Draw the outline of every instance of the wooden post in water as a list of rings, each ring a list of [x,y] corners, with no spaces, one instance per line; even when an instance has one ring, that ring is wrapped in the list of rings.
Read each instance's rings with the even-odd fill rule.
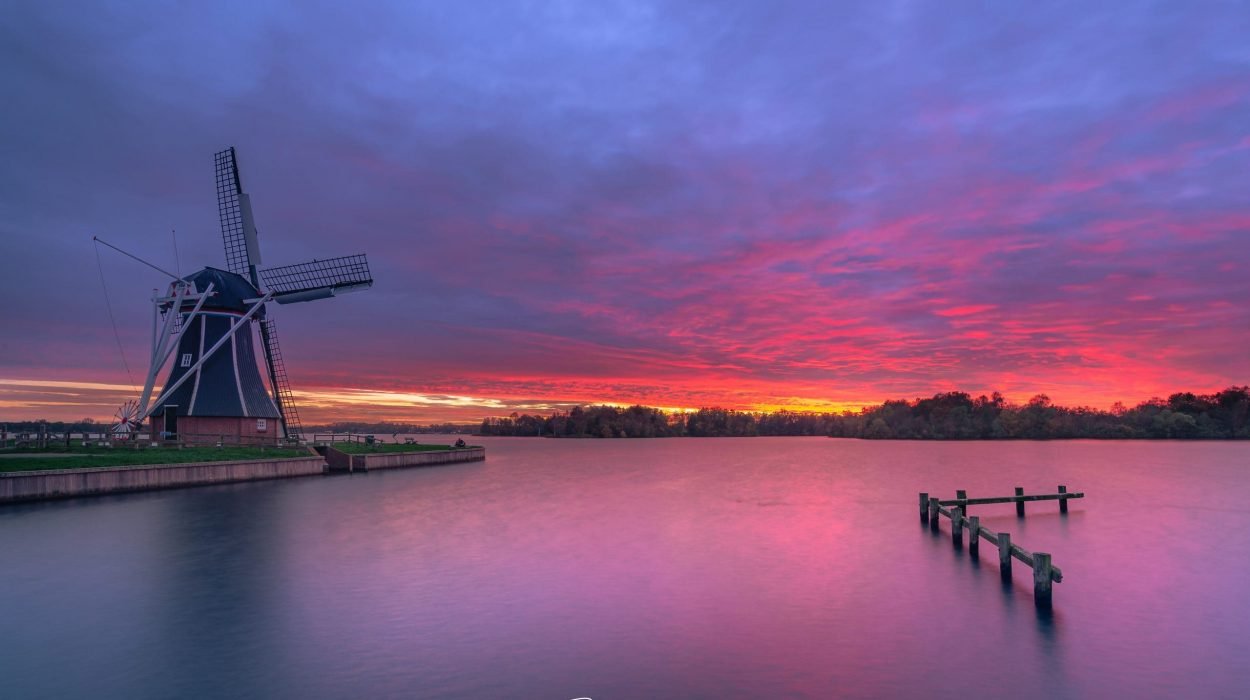
[[[963,514],[962,509],[956,506],[951,510],[952,534],[952,544],[957,549],[962,548],[962,537],[963,525],[962,527]]]
[[[1010,581],[1012,577],[1012,569],[1011,538],[1009,533],[1003,532],[998,534],[998,542],[1000,565],[1000,576],[1005,581]]]
[[[929,520],[929,494],[921,491],[919,494],[919,499],[920,521],[926,524]]]
[[[966,490],[957,490],[956,495],[957,500],[966,501],[958,505],[963,509],[966,516],[968,509],[968,504],[966,503],[967,495]]]
[[[974,560],[979,558],[979,544],[980,536],[979,516],[972,516],[968,518],[969,522],[970,533],[969,554]]]
[[[1016,501],[1016,515],[1021,518],[1025,516],[1025,507],[1023,501]],[[1024,496],[1024,487],[1015,487],[1015,496]]]
[[[1064,498],[1059,498],[1060,509],[1060,513],[1065,515],[1068,511],[1068,499]],[[1067,490],[1065,485],[1058,485],[1058,494],[1065,494]]]
[[[935,497],[931,497],[929,500],[929,519],[930,529],[935,532],[937,532],[939,528],[939,499]]]
[[[1050,608],[1052,603],[1052,574],[1051,555],[1047,553],[1035,552],[1033,556],[1034,590],[1034,598],[1036,606],[1042,608]]]

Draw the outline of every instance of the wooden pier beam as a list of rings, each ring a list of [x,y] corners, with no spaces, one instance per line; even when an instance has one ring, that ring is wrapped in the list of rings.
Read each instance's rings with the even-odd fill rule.
[[[968,518],[970,531],[969,546],[969,554],[974,559],[979,558],[979,547],[980,533],[979,516],[972,516]]]
[[[921,523],[927,523],[929,520],[929,494],[925,492],[919,492],[919,503],[920,519]]]
[[[1062,514],[1066,514],[1068,511],[1068,499],[1064,498],[1059,498],[1060,512]],[[1058,485],[1058,494],[1066,494],[1067,490],[1065,485]]]
[[[1023,501],[1016,501],[1016,511],[1017,517],[1025,517],[1025,507]],[[1024,487],[1015,487],[1015,496],[1024,496]]]
[[[954,507],[951,512],[952,532],[952,544],[957,549],[962,549],[963,522],[963,513],[962,509],[958,507]]]
[[[1052,604],[1052,584],[1051,557],[1050,553],[1034,552],[1033,557],[1034,587],[1034,600],[1037,607],[1042,608],[1050,608]]]
[[[929,500],[929,524],[932,531],[937,532],[939,528],[939,499],[932,497]]]
[[[956,499],[961,502],[957,503],[966,515],[968,511],[967,494],[965,490],[956,490]]]
[[[998,497],[986,498],[971,498],[965,499],[968,506],[1007,503],[1059,500],[1082,498],[1086,495],[1082,492],[1065,492],[1061,493]],[[941,506],[965,505],[958,499],[939,500]]]
[[[1010,581],[1012,577],[1012,547],[1010,534],[1002,531],[998,536],[998,542],[1000,565],[1000,576],[1005,581]]]

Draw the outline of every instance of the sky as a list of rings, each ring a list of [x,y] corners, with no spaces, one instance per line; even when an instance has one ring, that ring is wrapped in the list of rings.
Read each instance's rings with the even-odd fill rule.
[[[376,285],[364,292],[272,309],[304,423],[340,420],[464,421],[592,403],[832,411],[956,390],[1095,407],[1250,383],[1250,5],[1244,2],[610,2],[64,2],[9,0],[0,35],[0,420],[110,418],[148,374],[152,290],[168,283],[161,275],[91,241],[94,235],[182,274],[224,263],[213,179],[213,152],[234,145],[257,220],[264,266],[367,252]]]

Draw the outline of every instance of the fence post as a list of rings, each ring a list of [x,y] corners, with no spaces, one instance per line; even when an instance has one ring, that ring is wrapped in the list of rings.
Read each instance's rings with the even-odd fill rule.
[[[1047,553],[1035,552],[1033,556],[1034,562],[1033,568],[1034,578],[1034,599],[1037,606],[1043,608],[1051,608],[1052,598],[1052,574],[1051,555]]]
[[[931,531],[937,532],[939,528],[939,507],[938,498],[932,496],[929,500],[929,522]]]
[[[980,533],[979,516],[969,516],[970,537],[969,550],[970,556],[974,559],[979,558],[979,545]]]
[[[967,497],[967,494],[965,490],[956,490],[956,498],[962,502],[958,504],[966,515],[968,511],[968,505],[966,501]]]
[[[1000,576],[1005,581],[1010,581],[1012,577],[1012,571],[1011,538],[1009,533],[1003,532],[998,534],[998,542],[1000,565]]]
[[[923,524],[929,522],[928,501],[929,497],[927,492],[919,492],[919,498],[920,520]]]
[[[1068,499],[1060,497],[1059,501],[1060,507],[1060,513],[1065,515],[1068,511]],[[1059,485],[1058,490],[1059,494],[1066,494],[1067,490],[1065,485]]]
[[[1016,501],[1016,513],[1018,517],[1025,517],[1025,506],[1023,501]],[[1015,496],[1024,496],[1024,487],[1015,487]]]
[[[952,508],[951,514],[952,528],[952,544],[957,549],[962,548],[962,524],[963,516],[962,509],[957,506]]]

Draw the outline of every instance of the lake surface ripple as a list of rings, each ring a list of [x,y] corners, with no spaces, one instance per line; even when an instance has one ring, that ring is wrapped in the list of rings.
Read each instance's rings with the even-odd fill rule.
[[[1250,696],[1250,444],[1203,442],[866,442],[811,438],[592,440],[485,438],[487,463],[158,492],[0,508],[0,694],[6,697],[593,698],[947,698],[1012,697],[1234,698]],[[948,520],[935,537],[918,520],[917,491],[949,498],[961,487],[975,497],[1053,491],[1059,483],[1088,494],[1061,517],[1055,502],[1031,503],[1022,521],[1010,505],[974,507],[983,524],[1033,551],[1050,551],[1066,578],[1054,587],[1054,612],[1040,615],[1031,602],[1031,573],[1018,564],[1013,586],[999,583],[996,550],[984,545],[979,563],[951,547]]]

